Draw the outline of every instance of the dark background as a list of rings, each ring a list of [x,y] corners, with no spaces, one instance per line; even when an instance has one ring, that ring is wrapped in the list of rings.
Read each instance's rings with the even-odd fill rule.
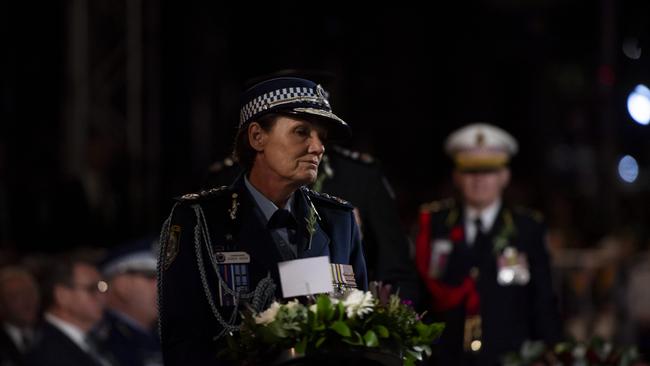
[[[171,205],[170,197],[197,189],[209,165],[229,154],[238,114],[238,95],[249,79],[284,68],[317,71],[332,96],[333,110],[351,124],[355,136],[348,146],[375,155],[396,190],[405,231],[410,230],[419,203],[451,195],[450,162],[441,149],[445,136],[467,122],[486,121],[507,129],[520,141],[521,150],[512,163],[514,180],[507,194],[511,200],[541,210],[564,247],[593,247],[608,233],[632,232],[639,249],[646,246],[648,211],[648,128],[633,123],[626,111],[625,99],[635,84],[650,82],[647,50],[649,2],[604,0],[448,2],[417,7],[368,7],[352,11],[352,5],[318,3],[280,8],[255,4],[231,8],[217,2],[71,0],[39,2],[3,2],[0,8],[1,132],[0,158],[2,248],[10,251],[57,250],[77,245],[112,246],[126,239],[156,232]],[[83,194],[84,175],[94,171],[111,202],[91,205]],[[633,154],[641,166],[639,180],[625,185],[617,176],[617,161],[625,154]],[[635,61],[622,52],[624,42],[636,42],[643,52]]]

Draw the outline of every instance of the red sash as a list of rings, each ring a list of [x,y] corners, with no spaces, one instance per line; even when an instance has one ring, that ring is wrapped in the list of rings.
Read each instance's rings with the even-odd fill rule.
[[[435,311],[441,312],[464,305],[466,309],[467,316],[478,314],[479,306],[479,296],[476,289],[475,280],[468,276],[463,280],[460,286],[452,286],[445,284],[441,281],[430,277],[429,273],[429,269],[431,253],[431,211],[421,211],[419,219],[419,228],[416,240],[416,266],[419,273],[423,279],[433,299],[433,306]]]

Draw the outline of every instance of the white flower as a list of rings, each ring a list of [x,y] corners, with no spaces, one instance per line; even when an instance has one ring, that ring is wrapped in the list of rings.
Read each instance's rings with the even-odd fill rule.
[[[274,321],[281,306],[278,302],[273,302],[269,308],[264,311],[260,314],[256,315],[254,319],[256,324],[261,324],[266,325]]]
[[[348,293],[343,302],[348,318],[360,317],[373,311],[374,306],[373,295],[369,292],[365,292],[355,289]]]
[[[292,310],[296,308],[296,307],[300,305],[299,301],[297,299],[293,299],[295,300],[291,301],[284,305],[288,310]]]

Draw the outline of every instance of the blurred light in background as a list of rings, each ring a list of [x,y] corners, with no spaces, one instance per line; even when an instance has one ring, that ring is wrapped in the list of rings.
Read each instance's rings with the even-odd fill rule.
[[[628,183],[633,183],[637,179],[639,171],[638,163],[637,163],[636,159],[629,155],[625,155],[619,162],[618,167],[618,171],[620,178],[624,181]]]
[[[647,125],[650,121],[650,89],[642,84],[638,84],[628,97],[627,101],[627,105],[628,111],[631,117],[638,123],[643,125]]]
[[[626,38],[622,46],[623,53],[629,58],[635,60],[639,59],[641,56],[642,50],[639,46],[639,42],[637,38]]]

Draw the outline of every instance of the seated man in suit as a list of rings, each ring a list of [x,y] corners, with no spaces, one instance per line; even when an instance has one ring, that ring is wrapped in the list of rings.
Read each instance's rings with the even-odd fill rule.
[[[55,261],[45,274],[43,290],[45,311],[43,324],[39,332],[39,337],[28,354],[28,365],[39,366],[106,366],[115,365],[111,361],[111,357],[101,351],[95,341],[89,336],[92,329],[102,318],[107,287],[96,267],[89,261],[77,258],[67,258]]]
[[[34,338],[34,328],[38,320],[40,298],[37,284],[32,274],[20,266],[8,266],[0,270],[0,320],[1,324],[0,333],[0,365],[13,365],[17,366],[24,365],[24,355],[31,345]]]
[[[351,205],[341,199],[309,190],[304,186],[315,182],[327,140],[345,137],[349,134],[348,125],[332,112],[324,89],[311,81],[298,78],[275,78],[256,84],[243,94],[235,153],[245,172],[229,187],[216,188],[183,196],[173,209],[163,229],[159,279],[161,286],[160,300],[161,336],[165,365],[217,365],[218,341],[224,334],[238,330],[239,311],[247,306],[258,312],[264,310],[275,297],[282,298],[277,262],[309,257],[329,256],[330,262],[348,275],[343,286],[367,289],[367,275],[359,233]]]

